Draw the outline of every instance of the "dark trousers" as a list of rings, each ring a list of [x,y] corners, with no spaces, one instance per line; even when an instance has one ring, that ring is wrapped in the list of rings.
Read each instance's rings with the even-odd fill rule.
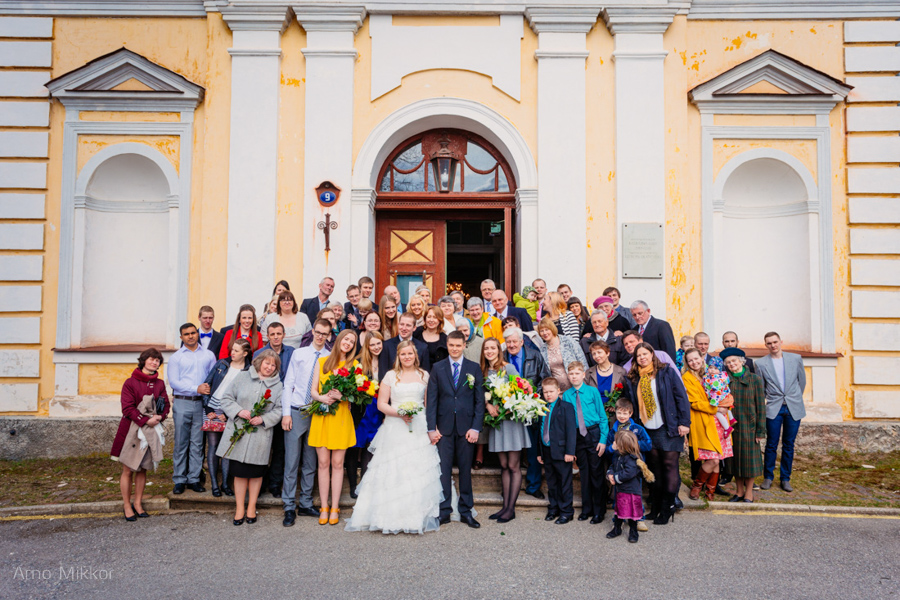
[[[441,466],[441,480],[444,496],[440,506],[440,517],[449,517],[452,512],[451,481],[452,466],[455,460],[458,467],[459,479],[459,493],[458,510],[461,516],[471,516],[474,499],[472,488],[471,468],[474,451],[474,444],[468,442],[464,435],[460,436],[454,432],[447,435],[442,435],[437,444]]]
[[[549,505],[548,512],[570,517],[574,516],[573,499],[573,470],[572,463],[568,463],[563,460],[553,460],[550,456],[549,449],[541,444],[543,450],[544,470],[547,480]]]
[[[786,404],[783,404],[777,416],[773,419],[766,419],[767,435],[764,463],[764,479],[774,479],[774,471],[779,440],[781,437],[782,445],[780,471],[780,481],[790,481],[793,460],[795,440],[798,433],[801,421],[792,417]]]
[[[601,459],[596,448],[599,442],[600,430],[599,425],[587,428],[587,435],[583,436],[579,433],[576,442],[576,459],[580,474],[582,505],[581,513],[594,516],[605,513],[605,503],[601,504],[603,475]]]
[[[272,453],[271,461],[267,471],[267,488],[270,489],[276,488],[280,489],[283,484],[285,457],[284,431],[280,421],[273,428],[273,439],[271,447]]]
[[[542,466],[537,460],[540,449],[543,445],[541,439],[539,424],[534,424],[527,428],[531,442],[531,447],[527,449],[527,457],[529,464],[526,474],[526,493],[532,494],[540,490],[542,481]]]

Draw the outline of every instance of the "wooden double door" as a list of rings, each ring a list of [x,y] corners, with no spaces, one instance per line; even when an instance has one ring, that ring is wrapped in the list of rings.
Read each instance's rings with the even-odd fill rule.
[[[419,285],[425,284],[431,291],[433,304],[446,293],[449,271],[457,282],[461,280],[460,273],[471,274],[464,290],[467,294],[478,294],[480,280],[491,276],[500,288],[511,289],[514,263],[512,210],[472,211],[429,214],[424,210],[419,213],[422,217],[405,213],[397,214],[390,211],[378,211],[376,223],[376,286],[379,291],[388,285],[397,285],[404,304]],[[461,245],[456,224],[470,224],[481,223],[499,230],[495,248],[476,243]],[[448,222],[452,228],[448,245]],[[494,268],[484,267],[493,260]],[[482,252],[480,256],[466,252]]]

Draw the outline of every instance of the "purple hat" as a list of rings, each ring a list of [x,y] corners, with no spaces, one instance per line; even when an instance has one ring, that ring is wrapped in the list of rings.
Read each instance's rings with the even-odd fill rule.
[[[598,309],[600,304],[606,303],[615,304],[612,298],[608,296],[601,296],[596,299],[593,303],[593,308]]]

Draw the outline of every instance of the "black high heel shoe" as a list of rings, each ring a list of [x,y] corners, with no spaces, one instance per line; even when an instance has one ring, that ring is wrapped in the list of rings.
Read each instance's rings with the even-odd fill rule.
[[[149,518],[150,516],[147,512],[143,512],[139,513],[135,510],[134,504],[131,504],[132,511],[135,513],[136,517],[141,518]]]
[[[239,526],[243,524],[246,518],[243,518],[239,519],[234,519],[233,521],[233,525],[235,526]]]
[[[123,514],[126,521],[131,522],[135,522],[137,519],[137,515],[133,514],[130,518],[125,512],[123,507]]]

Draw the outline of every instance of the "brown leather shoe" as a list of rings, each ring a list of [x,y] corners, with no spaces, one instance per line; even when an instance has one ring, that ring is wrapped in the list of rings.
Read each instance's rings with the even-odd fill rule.
[[[689,498],[693,500],[699,500],[700,493],[709,478],[711,474],[706,472],[701,469],[698,473],[697,477],[694,481],[689,493]]]
[[[716,486],[718,482],[719,477],[719,473],[711,473],[706,483],[705,496],[708,501],[713,501],[715,497],[715,492]]]

